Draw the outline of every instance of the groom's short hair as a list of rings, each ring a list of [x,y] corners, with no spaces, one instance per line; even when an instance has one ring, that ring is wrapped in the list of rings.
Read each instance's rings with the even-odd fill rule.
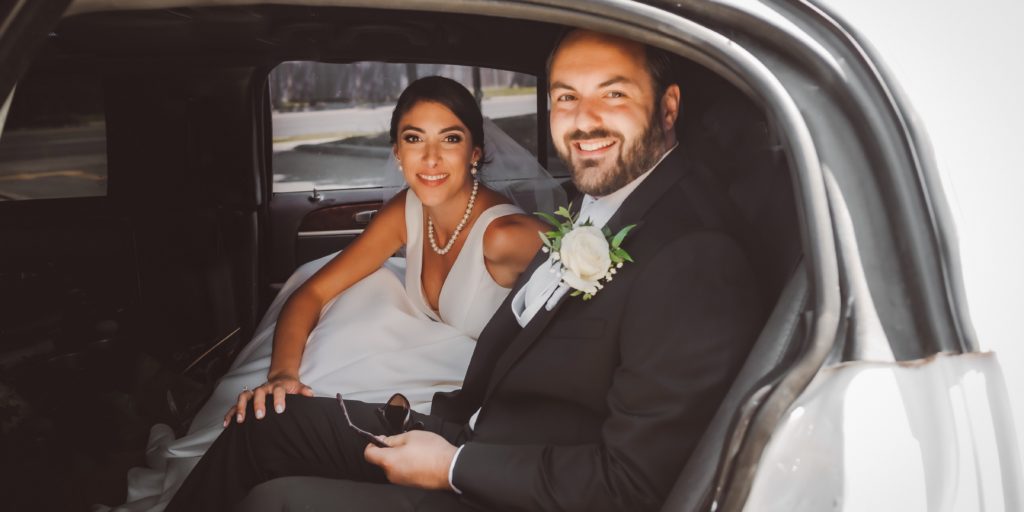
[[[656,106],[669,86],[678,82],[677,78],[674,73],[672,54],[664,50],[646,44],[638,43],[642,45],[645,51],[645,66],[651,78],[654,91],[654,100]],[[546,62],[546,72],[548,80],[550,81],[551,66],[555,55],[568,35],[580,29],[565,29],[556,39]]]

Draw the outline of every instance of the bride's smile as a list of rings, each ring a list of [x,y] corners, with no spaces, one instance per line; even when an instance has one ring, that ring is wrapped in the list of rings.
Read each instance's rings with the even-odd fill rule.
[[[424,182],[427,186],[439,186],[445,182],[450,175],[449,173],[429,174],[422,173],[418,173],[417,177]]]

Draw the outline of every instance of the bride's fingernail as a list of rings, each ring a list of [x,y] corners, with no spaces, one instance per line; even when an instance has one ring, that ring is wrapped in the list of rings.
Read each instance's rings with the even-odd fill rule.
[[[228,426],[229,422],[226,418],[223,423],[223,427],[226,428]]]
[[[240,423],[243,421],[243,417],[241,413],[238,413],[236,416],[236,420],[239,424]]]
[[[257,419],[262,419],[264,415],[264,411],[259,409],[255,411],[255,415]]]
[[[279,404],[275,405],[275,410],[278,414],[283,413],[284,409],[284,407],[282,404]]]

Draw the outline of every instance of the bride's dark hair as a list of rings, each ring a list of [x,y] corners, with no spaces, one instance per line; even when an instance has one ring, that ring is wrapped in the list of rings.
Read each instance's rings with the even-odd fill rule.
[[[441,104],[449,110],[469,129],[473,146],[479,147],[483,153],[479,161],[480,166],[487,162],[484,150],[484,140],[483,117],[475,99],[468,89],[458,82],[444,77],[436,76],[429,76],[414,81],[402,92],[398,99],[391,118],[389,135],[391,144],[395,144],[397,140],[398,124],[402,116],[420,102],[429,101]]]

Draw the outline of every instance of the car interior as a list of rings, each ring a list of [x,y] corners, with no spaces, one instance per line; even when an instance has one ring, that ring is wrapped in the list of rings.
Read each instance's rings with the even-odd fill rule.
[[[452,13],[295,6],[257,6],[162,9],[89,13],[66,18],[55,28],[18,83],[0,141],[0,299],[0,498],[17,510],[84,510],[94,503],[124,503],[125,472],[143,464],[149,426],[166,422],[180,435],[234,355],[248,341],[280,285],[301,263],[344,248],[381,204],[381,186],[279,191],[275,183],[270,72],[283,62],[445,64],[513,71],[535,78],[537,112],[546,109],[545,64],[553,43],[567,27],[552,23]],[[665,506],[693,510],[707,505],[730,478],[730,450],[742,437],[750,405],[800,351],[809,288],[803,267],[800,222],[788,160],[766,110],[734,84],[702,65],[678,56],[676,68],[684,96],[678,130],[682,151],[715,171],[727,187],[745,222],[742,239],[773,312],[744,367]],[[565,176],[549,143],[546,115],[529,117],[534,154],[556,177]],[[30,163],[53,159],[58,170],[36,173]],[[61,160],[79,152],[95,156],[84,163]],[[23,126],[45,126],[28,136],[17,130]],[[69,129],[91,125],[87,136]],[[32,484],[43,481],[56,483],[57,489]],[[325,170],[343,176],[344,167]],[[562,184],[574,196],[570,181]]]

